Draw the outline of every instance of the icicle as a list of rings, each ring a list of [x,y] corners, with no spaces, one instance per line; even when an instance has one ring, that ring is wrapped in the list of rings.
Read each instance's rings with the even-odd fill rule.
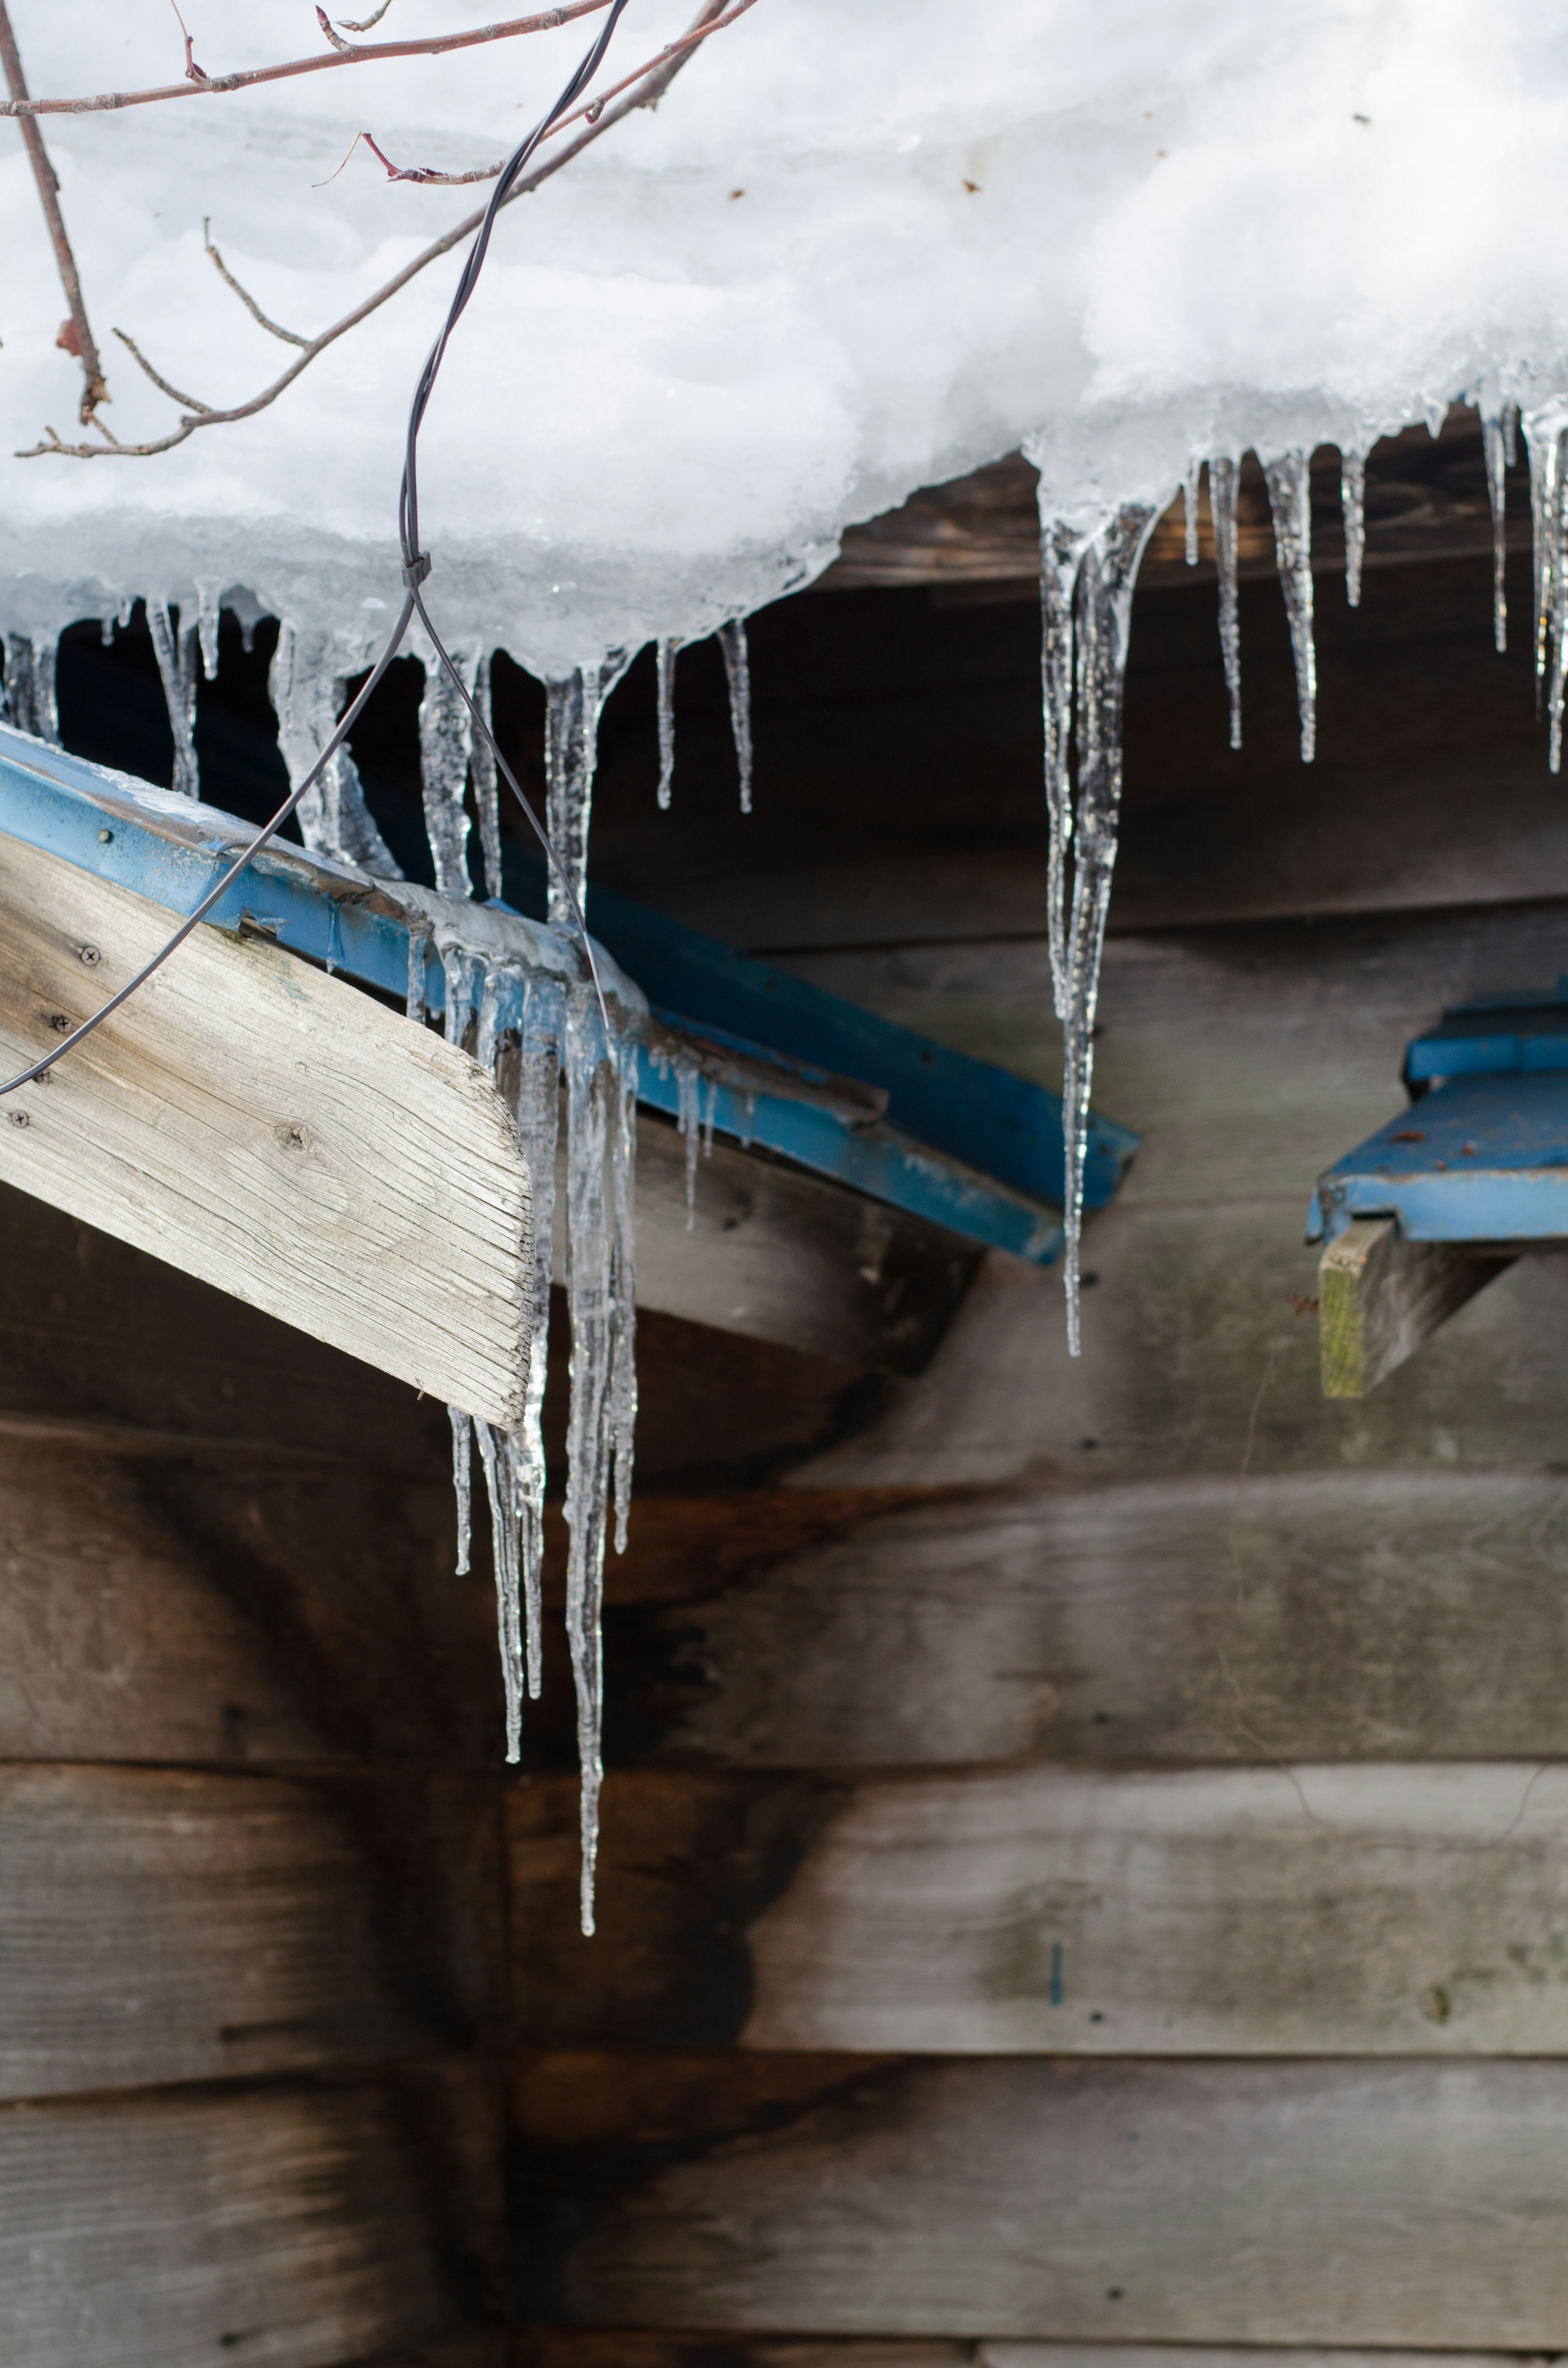
[[[1568,427],[1567,423],[1559,430],[1554,467],[1553,496],[1550,517],[1551,584],[1551,665],[1548,707],[1550,723],[1549,768],[1554,775],[1561,769],[1565,674],[1568,670]]]
[[[675,752],[674,695],[676,661],[681,643],[678,637],[659,640],[656,645],[657,723],[659,762],[657,803],[660,810],[668,811],[671,802]]]
[[[464,803],[473,734],[472,712],[444,666],[432,653],[426,661],[425,688],[418,716],[425,821],[438,892],[467,899],[473,894],[467,856],[470,824]],[[479,667],[478,651],[453,652],[453,663],[472,697]]]
[[[1073,829],[1072,782],[1069,757],[1073,707],[1074,589],[1089,535],[1084,528],[1047,518],[1042,511],[1040,525],[1040,588],[1042,628],[1042,689],[1044,728],[1044,779],[1048,813],[1048,940],[1056,1017],[1066,1019],[1069,993],[1066,950],[1067,861]]]
[[[514,1764],[520,1759],[523,1689],[523,1656],[517,1487],[512,1439],[481,1419],[474,1424],[489,1502],[497,1607],[497,1628],[506,1705],[506,1759]]]
[[[198,628],[183,623],[176,629],[165,601],[149,597],[146,603],[147,619],[163,687],[174,746],[173,791],[194,799],[199,797],[199,774],[194,742],[198,688],[197,666]]]
[[[470,1570],[472,1514],[471,1466],[472,1425],[468,1414],[453,1406],[449,1406],[453,1447],[453,1476],[457,1522],[457,1573],[463,1576]]]
[[[1341,453],[1341,492],[1346,557],[1346,604],[1354,609],[1360,605],[1366,539],[1365,510],[1366,453],[1356,447],[1346,447]]]
[[[498,775],[494,752],[483,732],[473,730],[470,764],[479,819],[486,897],[498,900],[505,895],[498,803]],[[473,689],[474,701],[484,725],[493,728],[492,683],[492,656],[487,652],[479,661]]]
[[[710,1079],[707,1086],[706,1107],[702,1126],[702,1149],[704,1158],[711,1158],[715,1128],[718,1088],[717,1079]]]
[[[566,995],[568,1159],[567,1286],[572,1323],[571,1381],[565,1518],[569,1535],[566,1624],[575,1687],[581,1787],[581,1918],[584,1933],[592,1933],[601,1777],[602,1661],[601,1604],[611,1448],[609,1409],[615,1321],[605,1185],[613,1102],[617,1099],[614,1067],[606,1055],[592,990],[575,985]]]
[[[611,1194],[611,1248],[610,1268],[612,1356],[609,1387],[609,1420],[617,1554],[626,1552],[631,1488],[637,1395],[635,1359],[635,1245],[634,1203],[637,1093],[639,1053],[634,1042],[619,1046],[610,1161]]]
[[[1308,454],[1297,448],[1264,464],[1274,525],[1278,567],[1288,614],[1297,682],[1302,763],[1312,762],[1315,752],[1315,654],[1313,641],[1313,602],[1311,564],[1311,489]]]
[[[100,645],[106,649],[112,646],[116,630],[116,620],[112,614],[106,614],[100,620]]]
[[[561,989],[554,983],[529,978],[523,1004],[516,1116],[532,1184],[533,1259],[529,1284],[530,1354],[523,1424],[516,1438],[516,1477],[521,1531],[521,1568],[525,1600],[528,1694],[537,1699],[541,1684],[541,1577],[546,1470],[542,1437],[542,1409],[546,1385],[560,1090],[560,1064],[563,1017]]]
[[[676,1054],[673,1061],[677,1085],[676,1133],[686,1141],[685,1182],[687,1232],[695,1229],[696,1191],[700,1142],[702,1079],[700,1070],[687,1056]]]
[[[1089,544],[1080,569],[1077,590],[1077,714],[1078,797],[1074,837],[1074,894],[1068,946],[1068,1010],[1064,1025],[1064,1273],[1069,1354],[1080,1354],[1079,1262],[1083,1190],[1100,962],[1117,847],[1122,767],[1121,739],[1123,692],[1132,598],[1138,566],[1159,511],[1153,505],[1124,505]]]
[[[1210,500],[1219,582],[1220,632],[1225,679],[1230,707],[1230,746],[1233,751],[1242,747],[1239,615],[1237,592],[1238,555],[1236,515],[1237,461],[1230,458],[1210,458],[1209,464]]]
[[[547,682],[546,767],[548,792],[547,828],[580,911],[586,896],[587,848],[593,786],[597,764],[598,723],[606,698],[631,661],[627,650],[615,650],[599,664]],[[548,889],[548,911],[551,920],[568,925],[572,919],[571,902],[551,865]]]
[[[718,635],[724,661],[728,683],[733,731],[739,771],[739,802],[742,814],[752,813],[753,776],[753,747],[748,643],[744,620],[736,618],[721,628]]]
[[[329,636],[320,632],[301,636],[284,620],[269,668],[268,691],[278,723],[278,742],[291,787],[298,786],[335,732],[346,698],[347,680]],[[379,877],[400,879],[404,876],[369,814],[352,757],[346,746],[338,750],[296,810],[302,838],[311,849],[347,860]]]
[[[1506,650],[1506,471],[1513,458],[1510,447],[1516,415],[1514,407],[1496,401],[1483,401],[1482,410],[1484,462],[1493,527],[1494,647],[1501,654]]]
[[[475,1026],[483,984],[483,965],[473,954],[453,942],[441,946],[445,992],[444,1031],[447,1042],[466,1049],[471,1026]]]
[[[133,614],[136,596],[129,593],[122,597],[117,615],[117,625],[122,631],[129,627]]]
[[[1532,524],[1534,598],[1534,657],[1539,710],[1556,616],[1560,613],[1562,596],[1560,582],[1562,491],[1562,475],[1563,430],[1568,425],[1568,408],[1555,401],[1523,416],[1522,424],[1529,468]]]
[[[31,636],[13,632],[6,637],[5,687],[7,712],[15,728],[56,746],[60,744],[56,684],[57,643],[52,636]]]
[[[1199,483],[1203,462],[1199,456],[1190,457],[1183,484],[1184,501],[1185,560],[1188,567],[1196,567],[1199,559]]]
[[[222,586],[220,580],[206,578],[197,580],[199,606],[199,632],[203,677],[210,681],[216,677],[219,666],[220,598]]]
[[[249,617],[242,620],[241,628],[242,651],[248,656],[254,653],[256,630],[260,619]]]

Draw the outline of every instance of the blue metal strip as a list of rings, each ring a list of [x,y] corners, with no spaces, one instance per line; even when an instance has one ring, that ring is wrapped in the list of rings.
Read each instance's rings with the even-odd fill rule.
[[[703,1085],[704,1111],[720,1130],[962,1235],[1040,1263],[1055,1258],[1062,1245],[1059,1210],[915,1137],[906,1126],[846,1114],[828,1088],[817,1100],[797,1060],[780,1094],[751,1093],[719,1077]],[[0,726],[0,829],[180,914],[192,909],[253,831],[233,818],[99,768]],[[375,905],[397,900],[398,882],[369,886],[361,875],[289,844],[265,849],[210,916],[216,926],[237,929],[244,919],[268,929],[279,944],[401,1000],[408,986],[409,922]],[[937,1080],[957,1078],[963,1107],[973,1108],[978,1078],[997,1078],[1024,1097],[1037,1136],[1044,1122],[1042,1105],[1056,1112],[1055,1173],[1060,1178],[1060,1104],[1008,1074],[934,1047],[931,1066]],[[866,1024],[858,1032],[841,1020],[833,1045],[853,1042],[875,1079],[869,1053],[886,1045],[907,1065],[921,1057],[920,1040],[794,982],[801,996]],[[638,1099],[672,1117],[678,1108],[678,1081],[642,1053]],[[1138,1139],[1101,1121],[1096,1141],[1112,1147],[1119,1175]],[[444,975],[438,957],[426,956],[426,1002],[435,1014],[444,1008]],[[540,924],[519,924],[518,961],[538,957]],[[560,939],[562,972],[576,974],[577,951]],[[1095,1176],[1102,1198],[1108,1187],[1103,1146]]]
[[[1404,1236],[1418,1241],[1506,1243],[1568,1238],[1568,1071],[1468,1075],[1434,1088],[1321,1177],[1313,1199],[1308,1237],[1335,1239],[1357,1217],[1384,1215],[1396,1217]]]

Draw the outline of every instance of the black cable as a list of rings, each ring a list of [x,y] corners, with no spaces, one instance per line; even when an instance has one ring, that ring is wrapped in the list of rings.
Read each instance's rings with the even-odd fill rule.
[[[415,610],[448,675],[456,685],[558,875],[578,928],[608,1037],[608,1017],[586,926],[577,896],[554,848],[432,625],[417,587],[430,573],[431,558],[417,548],[417,438],[451,334],[472,295],[488,250],[494,218],[532,153],[558,119],[569,110],[597,73],[629,0],[613,0],[606,22],[554,104],[516,150],[502,171],[469,253],[443,327],[420,374],[411,405],[399,499],[399,529],[405,598],[400,618],[376,665],[309,772],[156,954],[131,981],[43,1058],[0,1086],[0,1097],[39,1079],[116,1011],[167,961],[287,822],[347,738],[402,645]]]

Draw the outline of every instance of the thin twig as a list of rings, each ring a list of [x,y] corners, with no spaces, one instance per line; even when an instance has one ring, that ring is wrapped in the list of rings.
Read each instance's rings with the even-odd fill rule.
[[[381,0],[381,5],[366,19],[358,21],[342,20],[344,29],[352,32],[364,32],[373,28],[386,15],[392,4],[392,0]]]
[[[482,208],[445,233],[361,303],[303,348],[299,359],[256,396],[227,411],[193,411],[169,435],[137,445],[66,445],[46,429],[53,439],[16,453],[14,457],[153,457],[179,446],[200,427],[233,423],[254,416],[275,402],[318,355],[384,304],[427,267],[449,253],[483,222],[486,210]],[[755,5],[755,0],[737,0],[722,14],[722,0],[706,0],[688,33],[664,52],[635,92],[605,111],[554,156],[520,179],[505,201],[507,205],[540,186],[617,123],[642,108],[655,106],[703,40],[733,21]]]
[[[609,0],[565,0],[565,4],[534,15],[452,34],[406,41],[356,45],[273,65],[139,90],[62,99],[32,99],[25,90],[0,103],[0,114],[22,118],[51,114],[80,115],[200,95],[222,94],[275,81],[352,64],[413,56],[438,55],[472,46],[554,28],[608,6]]]
[[[159,389],[172,399],[198,414],[210,414],[212,407],[176,389],[159,373],[147,359],[129,334],[117,327],[112,331],[128,348],[144,373]],[[102,422],[94,423],[102,429]]]
[[[82,362],[85,384],[78,416],[83,427],[94,425],[97,406],[111,401],[87,316],[75,262],[59,201],[58,182],[37,125],[24,113],[20,124],[71,315],[55,342]],[[4,111],[17,112],[17,102],[28,100],[26,80],[6,0],[0,0],[0,53],[12,102]]]
[[[204,245],[220,274],[261,326],[281,340],[301,348],[308,348],[312,341],[278,324],[263,313],[256,301],[226,268],[220,253],[210,239],[210,216],[203,219]],[[191,407],[199,410],[205,407],[198,404]]]
[[[202,69],[194,62],[193,39],[186,26],[176,0],[170,1],[183,37],[185,54],[185,79],[190,83],[202,84],[209,79]]]

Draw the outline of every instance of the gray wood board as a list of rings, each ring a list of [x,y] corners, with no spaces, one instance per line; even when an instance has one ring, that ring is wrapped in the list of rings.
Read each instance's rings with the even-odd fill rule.
[[[1190,2055],[1568,2055],[1568,1769],[1494,1763],[1103,1772],[1041,1769],[844,1781],[634,1772],[610,1776],[605,1796],[599,1940],[583,1942],[570,1918],[575,1790],[564,1778],[520,1793],[508,1804],[516,2025],[538,2046],[713,2047],[924,2053]]]
[[[613,1574],[608,1652],[612,1742],[621,1727],[651,1753],[743,1766],[832,1770],[1008,1760],[1194,1762],[1568,1757],[1568,1476],[1554,1469],[1476,1471],[1436,1465],[1255,1478],[1170,1479],[1106,1488],[988,1494],[857,1516],[854,1499],[824,1496],[820,1535],[808,1527],[817,1499],[800,1489],[798,1529],[759,1521],[727,1566],[691,1541],[689,1598],[616,1608]]]
[[[16,1759],[191,1760],[222,1764],[441,1760],[480,1767],[498,1758],[501,1713],[493,1592],[485,1568],[455,1577],[450,1481],[394,1483],[376,1473],[280,1469],[274,1459],[124,1456],[81,1442],[0,1440],[0,1755]]]
[[[498,1094],[468,1055],[390,1013],[375,1000],[269,946],[202,925],[174,959],[50,1077],[10,1099],[0,1132],[0,1178],[437,1396],[502,1423],[520,1416],[525,1345],[524,1283],[529,1218],[528,1176],[513,1124]],[[131,976],[168,936],[166,910],[17,840],[9,842],[0,885],[0,1057],[17,1069],[37,1059]]]
[[[514,2255],[525,2314],[597,2327],[1091,2341],[1560,2350],[1568,2335],[1568,2066],[1538,2063],[1169,2063],[742,2056],[642,2060],[574,2055],[517,2064],[513,2112],[531,2175],[514,2209]]]
[[[500,1954],[497,1804],[489,1783],[426,1778],[305,1781],[129,1769],[0,1768],[0,1888],[10,1904],[0,1950],[0,2099],[229,2078],[431,2053],[494,2036]]]
[[[244,2091],[13,2107],[0,2113],[0,2350],[28,2368],[201,2368],[233,2355],[278,2368],[327,2368],[387,2353],[403,2359],[483,2321],[494,2300],[494,2235],[498,2202],[499,2121],[480,2080],[408,2075],[396,2086]]]
[[[517,2339],[512,2368],[1522,2368],[1517,2354],[1503,2352],[1364,2351],[1301,2346],[1279,2351],[1263,2347],[989,2342],[911,2339],[822,2340],[693,2334],[654,2334],[539,2327],[527,2329]]]

